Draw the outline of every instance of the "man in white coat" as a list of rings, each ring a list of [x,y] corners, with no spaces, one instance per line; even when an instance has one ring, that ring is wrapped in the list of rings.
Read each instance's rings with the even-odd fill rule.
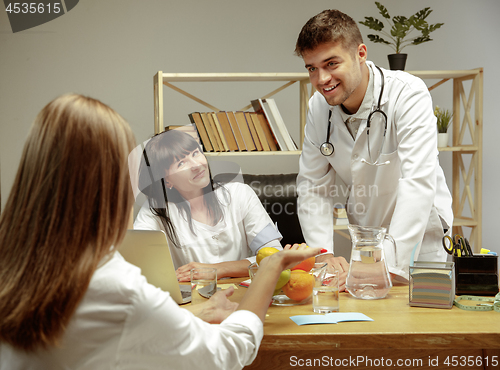
[[[303,58],[312,85],[317,90],[310,100],[297,184],[299,193],[298,214],[307,245],[325,248],[333,255],[333,199],[331,194],[335,192],[335,178],[337,173],[350,190],[346,206],[350,224],[386,227],[397,243],[397,258],[389,257],[388,262],[390,273],[408,279],[410,259],[415,246],[415,260],[445,261],[447,256],[440,242],[446,231],[451,229],[453,218],[451,205],[452,199],[438,160],[436,120],[429,91],[422,80],[404,72],[383,70],[367,60],[367,49],[354,19],[336,10],[325,10],[308,21],[299,34],[295,52]],[[342,257],[332,257],[331,262],[347,275],[348,264]],[[369,114],[378,108],[384,113],[373,113],[367,128]]]

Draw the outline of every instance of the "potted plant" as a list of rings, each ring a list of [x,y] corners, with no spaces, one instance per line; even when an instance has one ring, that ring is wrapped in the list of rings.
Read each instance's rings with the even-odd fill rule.
[[[389,39],[389,41],[379,35],[369,34],[368,37],[370,41],[377,43],[381,43],[389,45],[395,50],[395,54],[388,55],[390,68],[394,70],[403,70],[406,62],[407,54],[400,53],[407,45],[418,45],[425,42],[431,41],[430,33],[441,27],[445,23],[438,23],[431,25],[427,23],[426,19],[432,11],[428,6],[408,18],[404,16],[395,16],[391,18],[386,8],[378,2],[375,2],[379,12],[391,28],[390,33],[384,30],[384,23],[376,18],[370,17],[365,17],[365,21],[358,22],[378,32]],[[410,35],[415,31],[420,32],[414,38]]]
[[[451,122],[452,114],[447,110],[443,110],[437,105],[434,110],[434,114],[437,119],[438,141],[438,147],[446,147],[448,144],[448,134],[447,130]]]

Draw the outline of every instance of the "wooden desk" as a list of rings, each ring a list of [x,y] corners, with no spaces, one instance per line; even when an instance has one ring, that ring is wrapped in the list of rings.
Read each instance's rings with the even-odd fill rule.
[[[388,296],[381,300],[359,300],[351,297],[349,293],[340,293],[340,312],[361,312],[372,318],[374,322],[348,322],[336,324],[298,326],[289,317],[295,315],[313,314],[311,304],[292,307],[270,306],[264,326],[264,335],[258,355],[253,364],[244,369],[312,369],[316,368],[331,369],[385,369],[390,368],[413,369],[500,369],[500,314],[493,311],[465,311],[454,307],[450,309],[439,309],[412,307],[408,306],[408,286],[400,285],[392,288]],[[237,301],[245,294],[246,288],[239,287],[231,299]],[[245,279],[220,280],[220,283],[239,282]],[[466,366],[459,366],[464,360]]]

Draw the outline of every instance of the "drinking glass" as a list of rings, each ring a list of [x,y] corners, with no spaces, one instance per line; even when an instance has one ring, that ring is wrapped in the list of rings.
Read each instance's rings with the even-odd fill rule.
[[[213,268],[198,268],[190,270],[191,278],[191,304],[196,304],[201,303],[205,301],[211,297],[217,290],[217,269]]]
[[[339,271],[332,266],[328,265],[321,281],[316,283],[313,289],[313,311],[317,313],[322,313],[339,312]]]

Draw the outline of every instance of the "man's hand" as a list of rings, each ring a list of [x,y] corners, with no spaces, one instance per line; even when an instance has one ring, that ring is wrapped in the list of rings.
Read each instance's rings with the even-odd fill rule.
[[[234,289],[232,286],[229,288],[221,291],[217,291],[208,301],[198,304],[185,307],[196,316],[209,323],[214,324],[219,324],[238,308],[238,304],[227,299],[234,293]]]
[[[345,291],[345,287],[347,275],[349,270],[349,264],[344,257],[335,257],[330,255],[328,256],[330,257],[323,260],[332,266],[339,271],[339,290],[340,292]]]

